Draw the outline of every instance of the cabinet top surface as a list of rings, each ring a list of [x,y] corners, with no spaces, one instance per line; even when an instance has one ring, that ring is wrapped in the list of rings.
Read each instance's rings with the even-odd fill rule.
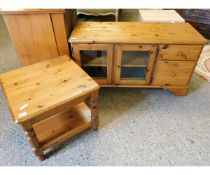
[[[58,106],[60,106],[95,90],[99,89],[99,85],[82,70],[74,61],[70,60],[68,56],[63,56],[61,57],[44,61],[17,69],[0,75],[2,86],[4,90],[10,108],[15,121],[20,123],[24,121]]]
[[[204,44],[208,41],[200,34],[188,23],[157,23],[135,22],[79,22],[75,27],[69,39],[69,42],[74,43],[119,43],[154,44],[159,44],[157,43],[166,44]]]

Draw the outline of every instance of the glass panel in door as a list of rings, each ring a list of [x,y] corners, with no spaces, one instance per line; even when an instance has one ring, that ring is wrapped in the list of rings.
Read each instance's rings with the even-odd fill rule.
[[[150,51],[122,51],[121,66],[121,73],[120,78],[122,79],[131,78],[135,78],[144,80],[146,79],[146,75],[148,68],[149,61],[150,55]]]
[[[115,67],[116,69],[115,83],[118,84],[126,85],[133,84],[131,85],[137,84],[135,85],[145,84],[149,84],[151,79],[151,73],[153,68],[154,60],[157,48],[157,46],[149,45],[137,45],[139,44],[133,45],[127,45],[121,44],[123,45],[118,44],[120,45],[116,45],[116,52],[117,50]]]
[[[80,52],[81,64],[82,68],[92,77],[97,78],[106,78],[107,76],[107,51],[105,50],[81,50]]]

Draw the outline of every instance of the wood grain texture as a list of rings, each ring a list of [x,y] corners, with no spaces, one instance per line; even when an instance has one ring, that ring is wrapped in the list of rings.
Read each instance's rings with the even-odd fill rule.
[[[3,13],[3,16],[11,38],[16,49],[19,58],[22,65],[27,65],[41,61],[47,59],[53,58],[59,56],[66,55],[70,55],[70,52],[68,43],[68,39],[70,34],[73,29],[76,22],[76,14],[75,10],[71,9],[66,10],[62,9],[26,9],[28,10],[16,11],[11,11]]]
[[[74,9],[67,9],[62,13],[51,13],[51,16],[53,28],[55,35],[56,42],[57,44],[58,52],[60,56],[65,55],[71,55],[70,48],[68,44],[68,39],[77,21],[77,17],[76,10]]]
[[[151,75],[152,72],[155,59],[156,52],[157,50],[157,46],[155,45],[122,45],[118,44],[115,48],[115,63],[114,67],[115,75],[115,83],[118,84],[132,84],[137,85],[137,84],[141,85],[144,84],[148,84],[150,83]],[[145,77],[145,79],[131,78],[125,79],[121,78],[122,60],[122,53],[126,51],[145,51],[149,52],[148,64],[147,71]],[[139,57],[138,59],[140,59]]]
[[[46,143],[49,147],[49,142],[51,146],[52,142],[54,145],[53,139],[55,142],[55,138],[57,141],[57,138],[62,136],[63,134],[69,137],[74,135],[81,131],[81,128],[84,129],[91,127],[91,112],[89,108],[87,107],[85,103],[81,103],[73,107],[73,109],[56,114],[46,119],[36,123],[33,126],[34,131],[41,145],[45,145],[45,150],[46,148]],[[68,136],[65,133],[68,132]]]
[[[79,45],[77,44],[71,44],[72,50],[72,57],[75,62],[80,66],[81,66],[81,61],[80,54]]]
[[[32,149],[37,157],[41,160],[43,160],[45,158],[44,154],[44,150],[42,149],[40,144],[34,131],[30,122],[28,121],[27,121],[23,123],[22,122],[21,126],[24,131],[25,135],[26,135],[28,140],[30,144]]]
[[[75,27],[68,42],[75,43],[119,43],[123,44],[124,43],[129,44],[127,43],[138,44],[160,44],[158,43],[165,44],[204,44],[208,41],[198,33],[190,24],[186,23],[158,23],[124,22],[79,22]]]
[[[175,60],[173,61],[180,60],[186,61],[191,60],[198,60],[203,47],[203,45],[162,45],[161,44],[160,49],[158,56],[158,59],[161,60]]]
[[[178,86],[182,85],[186,85],[188,84],[195,66],[196,65],[196,61],[157,61],[156,68],[154,74],[154,78],[152,84],[153,85],[178,85]]]
[[[56,13],[64,13],[64,9],[21,9],[19,10],[0,10],[0,14],[41,14]]]
[[[55,37],[58,51],[58,53],[60,56],[63,55],[69,55],[68,40],[67,42],[68,35],[67,37],[68,32],[66,31],[64,15],[62,14],[51,14],[51,17],[54,30]]]
[[[82,59],[80,52],[82,50],[91,51],[106,51],[107,55],[106,61],[107,73],[107,77],[105,78],[95,78],[95,82],[96,81],[100,84],[110,84],[112,80],[112,71],[113,55],[114,45],[112,44],[74,44],[72,45],[73,51],[73,56],[74,60],[79,64],[77,65],[83,66],[81,57]],[[104,64],[100,64],[103,66],[104,66]],[[86,59],[88,59],[87,57]]]
[[[98,108],[98,91],[96,91],[92,93],[90,99],[90,103],[91,115],[92,127],[94,130],[98,130],[99,121]]]
[[[98,81],[99,84],[104,87],[140,87],[153,88],[166,87],[172,91],[175,95],[186,95],[188,91],[188,85],[197,61],[200,55],[202,49],[207,40],[203,37],[188,23],[156,23],[122,22],[81,22],[76,25],[69,40],[74,48],[74,58],[80,65],[80,55],[79,50],[85,45],[89,45],[88,50],[95,50],[94,45],[101,44],[113,45],[114,49],[112,53],[113,57],[112,61],[111,82],[110,84],[105,84]],[[148,68],[144,60],[141,62],[134,58],[137,56],[129,56],[127,52],[127,56],[123,56],[122,52],[131,50],[129,51],[146,50],[150,50],[150,56]],[[137,78],[133,76],[126,77],[126,75],[121,79],[121,69],[126,67],[127,71],[134,66],[133,70],[137,70],[140,63],[142,68],[142,74],[146,73],[146,78],[141,77]],[[100,64],[96,59],[92,64]],[[122,60],[123,59],[127,61],[125,64]],[[104,66],[103,62],[100,66]],[[138,71],[134,72],[134,74]]]
[[[189,86],[188,85],[186,86],[165,86],[163,87],[164,89],[169,91],[173,93],[173,95],[178,96],[186,96],[188,94],[189,90]]]
[[[39,14],[37,15],[3,15],[4,19],[5,22],[11,37],[13,43],[17,51],[20,60],[23,65],[26,65],[38,62],[46,59],[53,58],[58,56],[58,54],[55,37],[54,36],[53,29],[51,21],[51,18],[49,14]]]
[[[91,78],[73,61],[67,56],[63,56],[56,59],[52,59],[24,67],[20,68],[16,70],[1,74],[1,82],[11,110],[13,117],[15,121],[20,123],[40,114],[47,112],[56,107],[83,96],[88,93],[92,92],[99,89],[98,84]]]

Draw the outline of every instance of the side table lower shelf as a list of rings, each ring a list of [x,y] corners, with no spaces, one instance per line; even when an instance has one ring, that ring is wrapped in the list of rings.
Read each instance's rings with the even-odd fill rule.
[[[87,105],[84,102],[77,105],[72,109],[70,111],[66,111],[52,116],[39,122],[32,125],[34,131],[42,149],[45,150],[52,146],[53,145],[61,142],[65,140],[70,137],[71,137],[92,126],[91,121],[91,112]]]

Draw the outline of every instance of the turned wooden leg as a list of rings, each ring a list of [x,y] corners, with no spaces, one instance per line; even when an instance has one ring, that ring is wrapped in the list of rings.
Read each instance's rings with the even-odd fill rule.
[[[90,99],[90,105],[91,113],[92,127],[94,130],[98,130],[99,121],[98,110],[98,91],[95,91],[97,92],[92,93]]]
[[[182,87],[176,86],[172,87],[164,87],[164,89],[169,91],[173,93],[173,95],[178,96],[186,96],[188,94],[189,88],[188,86],[184,87],[180,86]]]
[[[39,143],[32,127],[29,123],[28,121],[27,123],[25,123],[21,125],[24,130],[25,134],[26,135],[29,142],[32,148],[32,149],[37,157],[41,160],[42,160],[46,157],[44,157],[44,152],[41,147]]]

